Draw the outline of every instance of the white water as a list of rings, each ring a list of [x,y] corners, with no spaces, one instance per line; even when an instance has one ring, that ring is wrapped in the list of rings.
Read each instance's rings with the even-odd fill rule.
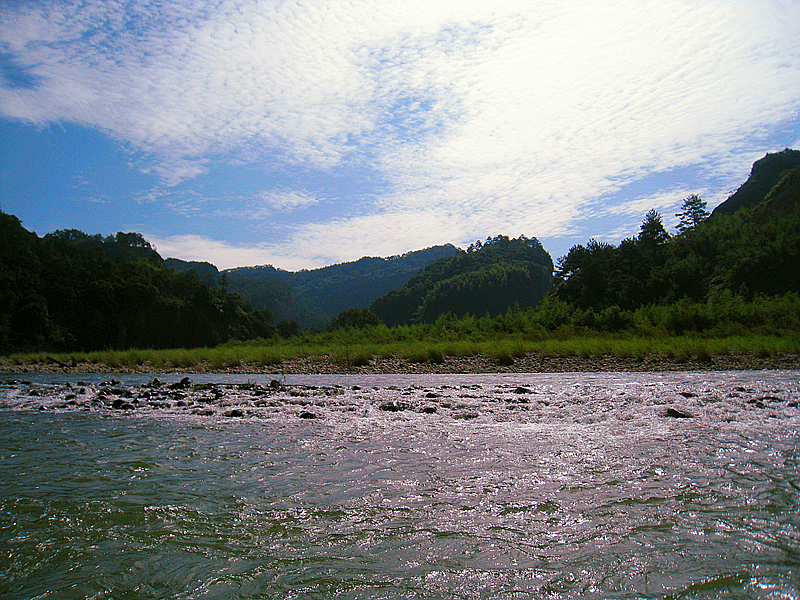
[[[181,377],[162,377],[163,386],[147,387],[149,377],[69,376],[37,376],[28,383],[0,384],[0,596],[11,598],[800,598],[800,474],[797,455],[800,389],[797,371],[720,373],[287,377],[283,388],[269,389],[270,377],[192,376],[193,383],[219,382],[209,389],[167,389]],[[111,408],[115,399],[131,404],[131,410]],[[669,408],[692,417],[675,419]]]

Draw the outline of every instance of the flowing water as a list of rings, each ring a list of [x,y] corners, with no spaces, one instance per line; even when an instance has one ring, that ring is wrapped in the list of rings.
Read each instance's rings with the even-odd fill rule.
[[[800,471],[798,462],[800,375],[797,371],[716,373],[290,377],[270,385],[270,377],[193,376],[193,386],[165,376],[162,384],[137,376],[32,376],[26,382],[0,377],[0,597],[5,599],[408,598],[432,599],[623,598],[800,598]]]

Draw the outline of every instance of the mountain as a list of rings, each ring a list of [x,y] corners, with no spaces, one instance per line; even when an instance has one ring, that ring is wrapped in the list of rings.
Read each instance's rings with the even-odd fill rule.
[[[77,230],[61,230],[39,237],[23,228],[18,217],[0,212],[0,351],[55,349],[66,351],[135,348],[169,348],[211,346],[233,339],[268,337],[272,332],[265,315],[246,310],[239,297],[218,286],[214,280],[203,280],[194,272],[181,273],[167,267],[158,253],[140,234],[120,232],[113,236],[89,235]]]
[[[769,154],[754,163],[749,177],[746,182],[739,187],[737,191],[715,209],[711,215],[732,214],[743,208],[753,208],[762,202],[773,188],[786,174],[800,166],[800,151],[789,149],[780,152]]]
[[[186,261],[175,258],[168,258],[163,260],[166,266],[180,273],[185,273],[193,271],[202,279],[210,278],[214,281],[218,280],[220,274],[216,266],[208,262],[190,261]]]
[[[293,272],[278,269],[270,265],[237,268],[221,271],[227,280],[230,290],[240,295],[244,301],[256,309],[268,309],[277,321],[296,320],[301,328],[326,326],[330,318],[349,308],[366,308],[374,299],[402,286],[415,274],[428,265],[439,259],[455,255],[461,251],[450,243],[387,258],[364,257],[356,261],[337,264],[317,269]]]
[[[800,200],[800,165],[784,175],[778,183],[771,189],[762,202],[753,209],[751,219],[758,224],[764,224],[776,215],[787,216],[794,212]]]
[[[675,236],[667,236],[654,245],[646,247],[642,238],[625,240],[617,246],[591,240],[586,244],[573,247],[559,265],[553,296],[584,312],[580,324],[592,327],[596,318],[619,315],[620,310],[633,310],[646,306],[652,307],[654,316],[658,311],[653,307],[690,302],[718,302],[735,297],[749,300],[800,293],[800,151],[786,150],[780,153],[768,155],[754,164],[749,179],[709,217]],[[704,329],[708,319],[701,314],[679,311],[672,315],[674,330]],[[792,319],[788,313],[780,318]]]
[[[475,244],[451,257],[442,258],[421,270],[402,287],[374,300],[369,307],[389,326],[421,322],[432,322],[445,312],[460,317],[469,314],[480,317],[486,315],[496,316],[515,306],[523,308],[535,305],[545,294],[552,284],[553,262],[538,240],[525,238],[511,239],[505,236],[498,236]]]

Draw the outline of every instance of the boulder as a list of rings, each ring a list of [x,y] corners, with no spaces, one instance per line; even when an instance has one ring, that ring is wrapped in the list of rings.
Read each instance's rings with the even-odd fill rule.
[[[692,414],[684,409],[678,409],[673,407],[669,407],[666,412],[666,416],[673,418],[677,418],[681,419],[686,418],[693,418]]]

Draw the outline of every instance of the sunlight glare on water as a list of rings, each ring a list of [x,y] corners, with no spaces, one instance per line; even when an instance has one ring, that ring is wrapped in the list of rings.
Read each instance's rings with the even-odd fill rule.
[[[800,598],[800,477],[797,454],[800,388],[796,371],[767,373],[539,375],[420,378],[359,380],[340,387],[301,382],[268,393],[252,385],[224,388],[213,402],[200,401],[208,386],[185,390],[180,400],[159,401],[140,381],[118,382],[104,391],[101,381],[65,382],[56,378],[0,384],[0,596],[11,599],[99,598],[510,598]],[[130,389],[142,399],[135,410],[115,410],[108,389]]]

